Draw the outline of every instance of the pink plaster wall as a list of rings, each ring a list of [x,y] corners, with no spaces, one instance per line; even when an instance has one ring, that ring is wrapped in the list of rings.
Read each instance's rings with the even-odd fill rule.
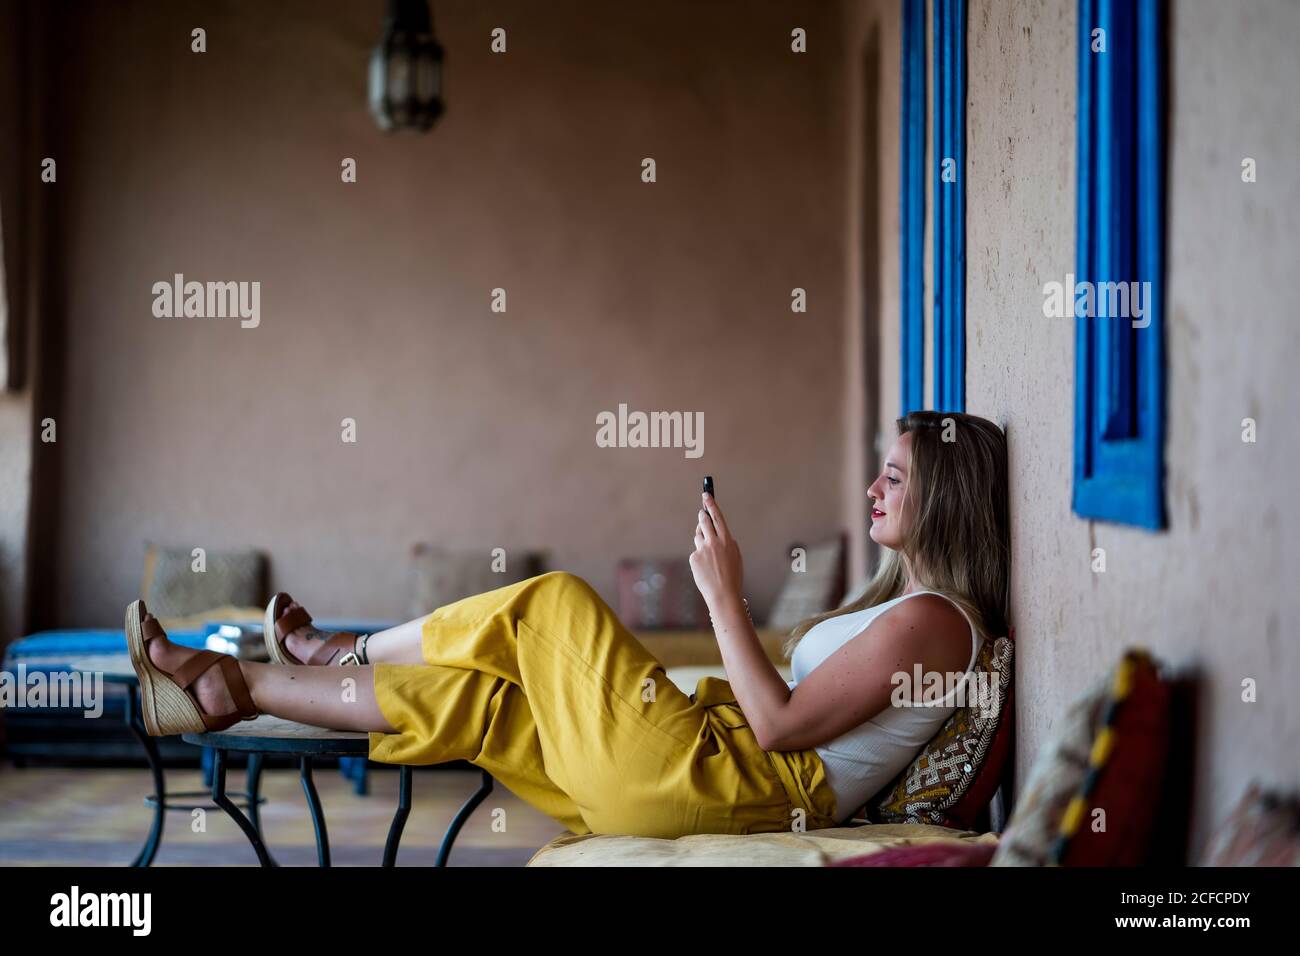
[[[66,22],[67,64],[58,93],[60,262],[67,304],[66,381],[58,432],[62,467],[57,624],[112,625],[138,591],[145,540],[210,549],[258,545],[273,554],[273,587],[289,589],[318,614],[392,615],[406,610],[408,547],[422,538],[473,550],[547,548],[551,565],[584,575],[612,601],[615,562],[624,555],[688,555],[702,474],[711,473],[745,553],[751,602],[764,612],[788,568],[787,543],[830,536],[843,528],[846,165],[838,4],[436,3],[437,31],[447,51],[447,114],[430,136],[385,138],[365,113],[365,58],[378,37],[383,3],[247,3],[85,4]],[[262,324],[153,318],[151,286],[178,271],[193,279],[261,281]],[[688,460],[680,449],[598,449],[595,416],[623,402],[633,409],[704,412],[705,457]],[[789,52],[791,27],[809,30],[810,53]],[[489,53],[489,30],[508,29],[508,54]],[[207,54],[189,52],[191,27],[207,29]],[[342,158],[357,158],[359,183],[340,183]],[[808,314],[790,312],[793,287],[808,290]],[[492,288],[507,289],[507,314],[488,310]],[[658,183],[640,182],[640,161],[657,159]],[[358,443],[340,441],[342,418],[357,420]]]

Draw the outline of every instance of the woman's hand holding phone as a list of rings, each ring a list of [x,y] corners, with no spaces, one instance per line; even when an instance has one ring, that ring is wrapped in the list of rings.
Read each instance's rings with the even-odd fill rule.
[[[730,603],[740,606],[743,587],[743,562],[740,550],[711,492],[702,493],[702,507],[698,513],[694,539],[695,549],[689,559],[695,583],[714,617]],[[706,480],[706,489],[713,483]]]

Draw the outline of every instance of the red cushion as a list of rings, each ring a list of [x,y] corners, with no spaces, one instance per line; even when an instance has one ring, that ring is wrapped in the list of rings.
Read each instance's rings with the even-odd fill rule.
[[[1104,764],[1091,770],[1096,775],[1085,801],[1087,809],[1078,828],[1070,838],[1059,863],[1065,866],[1137,866],[1146,862],[1156,817],[1162,809],[1158,800],[1163,782],[1170,736],[1171,690],[1149,658],[1136,659],[1131,690],[1117,705],[1111,726],[1113,744]],[[1099,831],[1093,827],[1096,809],[1104,810],[1105,830]]]
[[[986,866],[996,850],[996,844],[952,841],[893,847],[873,853],[832,862],[828,866],[935,867],[981,867]]]
[[[617,565],[618,618],[631,630],[648,629],[698,629],[708,627],[708,610],[695,583],[687,559],[652,559],[624,559]]]
[[[1007,693],[994,735],[985,756],[967,790],[952,808],[948,810],[942,824],[950,828],[966,830],[974,829],[981,815],[989,806],[997,789],[1003,781],[1003,775],[1013,750],[1015,719],[1014,705],[1016,681],[1013,676],[1007,687]],[[1015,629],[1011,628],[1007,636],[1014,646]],[[1017,655],[1012,655],[1014,668]]]

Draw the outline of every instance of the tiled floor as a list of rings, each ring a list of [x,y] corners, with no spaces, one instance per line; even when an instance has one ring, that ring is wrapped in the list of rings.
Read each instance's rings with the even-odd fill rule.
[[[143,796],[153,790],[147,769],[17,768],[0,762],[0,866],[35,865],[119,866],[133,860],[151,826],[153,811],[143,805]],[[333,866],[378,866],[397,800],[398,773],[392,768],[371,766],[369,794],[359,797],[335,768],[318,768],[313,776],[325,813]],[[565,830],[560,824],[522,802],[498,783],[464,826],[449,859],[450,866],[522,866],[538,848]],[[412,807],[404,832],[397,864],[404,866],[432,866],[444,830],[459,807],[479,785],[478,770],[415,770]],[[168,811],[161,847],[153,865],[205,866],[256,865],[256,855],[238,827],[222,810],[215,809],[195,814],[179,810]],[[312,826],[296,768],[264,771],[262,818],[264,838],[277,862],[287,866],[316,866],[317,859]],[[204,790],[199,770],[168,769],[168,790]],[[233,768],[226,779],[229,791],[244,787],[244,769]]]

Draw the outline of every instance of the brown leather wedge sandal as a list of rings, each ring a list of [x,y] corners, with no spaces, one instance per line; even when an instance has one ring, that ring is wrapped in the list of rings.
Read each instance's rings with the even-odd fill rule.
[[[318,644],[304,662],[288,650],[285,642],[288,635],[298,628],[311,624],[313,618],[301,606],[285,611],[293,600],[287,593],[281,592],[273,597],[267,607],[264,619],[264,637],[269,657],[274,663],[313,666],[366,664],[365,641],[368,636],[346,631],[336,632]]]
[[[254,704],[238,662],[233,656],[204,649],[195,650],[173,673],[165,672],[150,660],[147,648],[149,642],[158,638],[166,639],[166,634],[158,620],[148,613],[143,601],[136,600],[127,608],[125,623],[129,655],[139,680],[144,723],[148,733],[154,737],[224,730],[242,720],[254,719],[261,714]],[[211,715],[204,712],[192,688],[196,680],[212,666],[220,667],[226,687],[236,704],[236,710],[225,714]]]

